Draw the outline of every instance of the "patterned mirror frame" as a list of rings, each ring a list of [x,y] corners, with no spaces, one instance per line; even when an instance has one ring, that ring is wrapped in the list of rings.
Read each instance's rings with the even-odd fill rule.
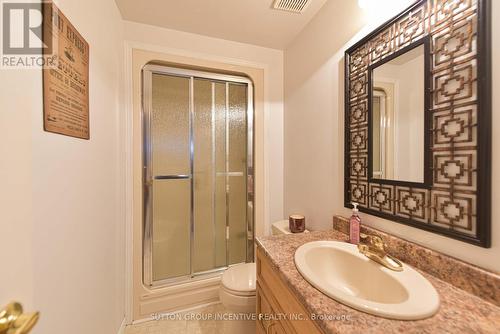
[[[426,0],[417,2],[348,49],[345,54],[345,180],[344,206],[351,207],[352,202],[358,202],[360,211],[484,247],[490,247],[491,221],[491,111],[490,0]],[[429,83],[425,96],[428,100],[425,117],[428,121],[425,134],[430,152],[426,152],[430,160],[423,174],[430,175],[430,181],[422,183],[372,179],[370,173],[369,117],[370,111],[370,72],[378,63],[427,38],[429,44],[425,56],[428,64],[424,79]]]

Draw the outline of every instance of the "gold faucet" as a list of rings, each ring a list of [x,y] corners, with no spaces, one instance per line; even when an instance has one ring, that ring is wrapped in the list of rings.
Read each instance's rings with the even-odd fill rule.
[[[373,235],[360,234],[360,242],[358,245],[358,250],[364,255],[370,259],[378,263],[391,270],[396,271],[403,271],[403,266],[401,262],[395,258],[386,253],[384,241],[379,236]]]

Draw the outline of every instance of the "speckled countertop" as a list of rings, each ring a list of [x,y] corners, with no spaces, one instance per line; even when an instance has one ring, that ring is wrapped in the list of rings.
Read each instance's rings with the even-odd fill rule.
[[[319,316],[315,320],[325,333],[433,333],[500,333],[500,307],[497,306],[418,269],[433,285],[439,293],[441,303],[439,311],[432,318],[414,321],[393,320],[375,316],[353,309],[338,302],[325,295],[308,283],[297,270],[294,263],[294,253],[299,246],[310,241],[323,240],[337,240],[344,241],[348,239],[345,234],[335,230],[333,231],[318,231],[305,234],[269,236],[256,238],[258,246],[262,249],[285,283],[310,313]],[[338,315],[339,319],[331,318]]]

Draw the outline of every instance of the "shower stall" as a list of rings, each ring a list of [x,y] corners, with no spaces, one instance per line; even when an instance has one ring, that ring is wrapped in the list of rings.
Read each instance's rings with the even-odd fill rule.
[[[169,67],[160,65],[148,64],[142,70],[143,92],[142,96],[143,106],[142,122],[143,126],[143,280],[145,285],[152,288],[196,280],[218,275],[230,265],[253,261],[254,218],[253,206],[253,86],[249,78]]]

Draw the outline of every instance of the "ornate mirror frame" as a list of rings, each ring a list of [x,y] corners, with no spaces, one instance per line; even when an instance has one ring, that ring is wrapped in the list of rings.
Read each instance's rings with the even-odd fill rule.
[[[484,247],[490,247],[491,221],[491,61],[490,0],[421,0],[384,24],[347,50],[345,54],[345,116],[344,207],[352,207],[351,202],[358,202],[360,211]],[[371,110],[371,70],[390,59],[422,43],[425,47],[426,68],[425,111],[425,158],[424,183],[419,183],[376,179],[372,178],[370,126]]]

